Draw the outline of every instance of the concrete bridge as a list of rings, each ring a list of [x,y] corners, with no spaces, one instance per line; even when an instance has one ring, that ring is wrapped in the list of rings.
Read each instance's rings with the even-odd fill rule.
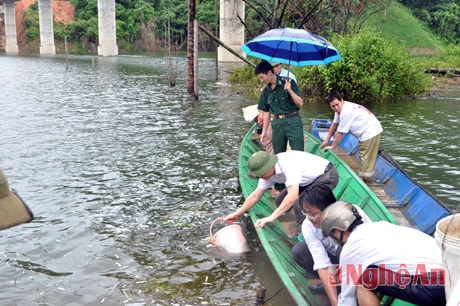
[[[244,28],[239,21],[238,16],[244,20],[244,2],[241,0],[220,0],[220,31],[219,35],[221,40],[233,49],[244,55],[239,47],[244,43]],[[99,56],[118,56],[118,47],[116,41],[115,0],[98,0],[98,25],[99,31],[98,35],[99,39],[98,52]],[[54,32],[52,8],[52,0],[38,0],[40,37],[40,54],[46,54],[51,55],[56,54],[56,49],[54,43]],[[18,54],[18,49],[15,10],[15,2],[20,0],[0,0],[0,19],[3,18],[5,26],[5,52],[8,54]],[[240,62],[240,59],[223,48],[219,46],[218,53],[218,60],[222,62]]]
[[[99,38],[98,55],[103,56],[114,56],[118,55],[118,48],[116,42],[115,6],[115,0],[98,0],[98,12]],[[40,37],[40,54],[56,54],[54,42],[54,32],[52,8],[52,0],[38,0]],[[8,54],[18,54],[18,48],[16,30],[15,3],[19,0],[0,0],[0,5],[3,5],[3,15],[5,27],[5,52]]]

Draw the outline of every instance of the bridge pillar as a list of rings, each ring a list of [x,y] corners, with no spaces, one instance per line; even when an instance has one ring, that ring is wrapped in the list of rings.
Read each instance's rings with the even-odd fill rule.
[[[115,0],[98,0],[98,17],[99,35],[98,56],[118,56],[118,47],[116,43],[116,32],[115,9]]]
[[[5,35],[5,54],[16,54],[19,52],[17,40],[16,25],[15,9],[15,5],[14,0],[4,0],[4,13]]]
[[[245,18],[245,6],[244,1],[238,0],[220,0],[220,26],[219,39],[241,55],[245,57],[245,53],[240,48],[244,43],[244,28],[239,19],[244,20]],[[224,47],[218,46],[218,62],[242,62],[239,58],[229,52]]]
[[[54,30],[53,21],[52,4],[52,0],[38,0],[39,16],[40,38],[41,45],[40,46],[40,54],[48,54],[52,55],[56,54],[56,51],[54,43]]]

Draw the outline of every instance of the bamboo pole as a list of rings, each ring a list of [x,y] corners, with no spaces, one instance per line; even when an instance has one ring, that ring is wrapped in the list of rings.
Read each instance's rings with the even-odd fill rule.
[[[195,99],[198,99],[199,95],[198,97],[198,29],[197,27],[198,21],[195,19],[193,23],[194,29],[194,91]]]
[[[68,53],[67,38],[68,37],[64,36],[64,40],[65,52],[66,65],[66,69],[67,71],[69,66],[68,57]]]
[[[215,32],[216,30],[215,36],[218,37],[219,29],[219,21],[218,19],[220,2],[219,0],[215,0],[215,25],[216,23]],[[215,80],[217,81],[219,78],[219,63],[217,53],[218,48],[216,43],[216,49],[215,68]]]

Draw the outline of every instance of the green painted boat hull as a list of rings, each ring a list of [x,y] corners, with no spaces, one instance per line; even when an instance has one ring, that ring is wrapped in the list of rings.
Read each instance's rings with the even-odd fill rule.
[[[296,264],[291,254],[291,248],[298,240],[287,235],[280,220],[276,220],[264,228],[255,228],[258,236],[277,273],[297,305],[320,305],[318,299],[308,290],[308,281],[305,270]],[[339,174],[339,182],[334,191],[335,197],[360,206],[373,221],[384,220],[394,223],[398,223],[380,200],[361,180],[348,165],[333,152],[320,150],[320,141],[309,133],[304,131],[306,139],[306,151],[310,153],[324,157],[334,164]],[[260,150],[258,143],[252,140],[254,125],[245,136],[241,144],[238,157],[239,179],[243,194],[245,198],[257,187],[258,180],[249,178],[248,173],[247,161],[252,154]],[[253,224],[258,219],[269,216],[274,210],[273,201],[268,192],[259,201],[249,212]],[[412,304],[396,300],[390,305],[410,305]]]

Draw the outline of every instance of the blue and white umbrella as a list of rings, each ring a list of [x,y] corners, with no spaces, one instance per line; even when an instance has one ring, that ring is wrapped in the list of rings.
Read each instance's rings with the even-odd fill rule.
[[[247,55],[266,60],[270,62],[283,63],[296,66],[323,65],[341,59],[339,52],[335,47],[324,38],[301,29],[285,28],[278,28],[267,31],[240,47]]]

